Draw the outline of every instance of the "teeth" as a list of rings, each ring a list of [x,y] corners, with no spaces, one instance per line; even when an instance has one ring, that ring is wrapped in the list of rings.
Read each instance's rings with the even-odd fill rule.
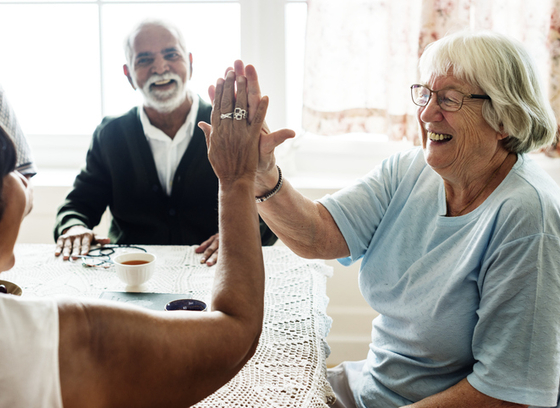
[[[169,79],[165,80],[163,80],[155,82],[154,83],[154,84],[159,86],[160,85],[164,85],[169,83],[172,81]]]
[[[444,134],[440,134],[431,132],[428,132],[428,138],[431,140],[438,141],[451,139],[452,137],[452,136]]]

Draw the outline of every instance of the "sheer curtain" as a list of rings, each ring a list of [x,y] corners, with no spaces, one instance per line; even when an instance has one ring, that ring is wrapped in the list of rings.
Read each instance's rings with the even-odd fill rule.
[[[530,2],[521,0],[308,0],[308,10],[302,123],[304,130],[315,134],[332,135],[356,132],[387,134],[391,140],[417,139],[415,108],[410,99],[409,86],[417,80],[416,66],[418,57],[427,44],[440,38],[447,33],[467,28],[495,30],[518,39],[527,46],[537,63],[548,90],[550,100],[560,120],[560,0],[541,0]]]

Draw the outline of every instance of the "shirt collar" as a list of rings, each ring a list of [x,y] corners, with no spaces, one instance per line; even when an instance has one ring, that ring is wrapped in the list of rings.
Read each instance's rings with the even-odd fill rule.
[[[199,96],[190,90],[187,90],[187,95],[192,101],[191,108],[186,118],[185,122],[177,132],[174,138],[172,139],[161,130],[158,128],[152,125],[142,105],[138,107],[138,113],[143,129],[145,135],[147,139],[150,139],[162,141],[169,143],[178,143],[187,138],[191,138],[194,132],[199,104]]]

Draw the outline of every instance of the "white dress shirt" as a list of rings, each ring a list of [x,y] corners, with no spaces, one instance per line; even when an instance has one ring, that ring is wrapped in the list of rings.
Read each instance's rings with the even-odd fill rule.
[[[184,123],[172,139],[162,131],[151,124],[149,118],[141,105],[138,110],[144,133],[151,148],[157,171],[159,180],[165,192],[170,196],[172,191],[174,175],[181,160],[192,138],[196,124],[196,118],[198,113],[199,101],[199,96],[188,90],[188,96],[192,101],[191,109]]]

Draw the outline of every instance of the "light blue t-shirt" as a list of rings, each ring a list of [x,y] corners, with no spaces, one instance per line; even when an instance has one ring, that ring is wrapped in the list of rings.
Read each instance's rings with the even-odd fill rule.
[[[525,155],[520,155],[512,170],[493,193],[475,211],[459,217],[446,217],[446,200],[442,179],[425,162],[422,150],[418,148],[392,156],[355,184],[320,200],[332,215],[347,243],[352,256],[339,261],[349,264],[363,257],[359,279],[361,292],[373,309],[381,314],[372,323],[372,341],[363,371],[347,372],[358,407],[397,407],[411,403],[445,390],[466,377],[471,385],[482,393],[503,400],[534,406],[557,407],[560,381],[560,188],[542,169]]]

